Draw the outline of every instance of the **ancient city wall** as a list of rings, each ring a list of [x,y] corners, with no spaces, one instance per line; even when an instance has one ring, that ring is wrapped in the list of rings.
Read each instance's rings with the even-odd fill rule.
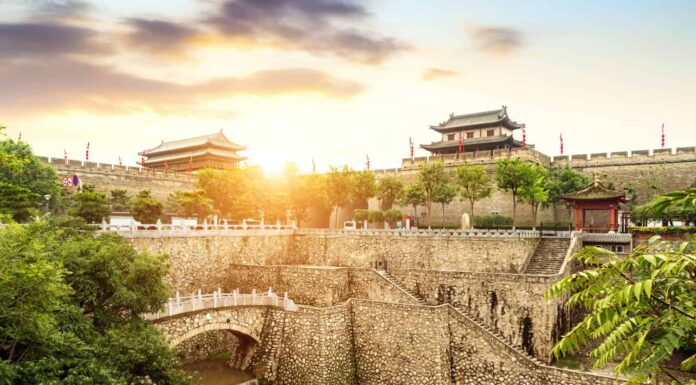
[[[544,296],[544,292],[553,283],[554,278],[508,274],[486,273],[452,272],[425,270],[397,270],[389,270],[398,281],[427,300],[429,304],[435,305],[448,303],[483,321],[487,325],[502,334],[508,342],[516,346],[521,346],[540,359],[546,358],[558,336],[556,330],[562,327],[559,323],[559,307],[557,303],[547,301]]]
[[[230,284],[228,267],[233,264],[256,265],[308,265],[369,268],[381,263],[388,268],[409,269],[427,269],[484,272],[518,272],[535,249],[538,240],[534,238],[500,237],[415,236],[359,235],[326,235],[318,234],[189,237],[132,238],[132,243],[136,248],[153,253],[168,253],[170,268],[169,280],[173,292],[192,293],[200,289],[204,292],[211,292],[219,287],[227,289]]]
[[[85,184],[92,184],[96,186],[97,191],[109,194],[112,189],[126,189],[130,196],[135,196],[139,190],[150,189],[153,196],[165,202],[170,193],[179,190],[193,190],[196,181],[195,174],[164,172],[145,168],[131,167],[74,160],[68,160],[68,164],[61,158],[38,157],[40,160],[54,167],[61,177],[77,175],[81,182]]]
[[[373,267],[381,263],[387,268],[453,270],[481,272],[485,271],[510,272],[519,272],[527,259],[533,252],[539,239],[534,238],[500,237],[418,236],[362,235],[337,235],[316,233],[304,235],[300,234],[296,237],[294,250],[299,260],[305,260],[308,264],[360,267]]]
[[[228,270],[228,283],[222,288],[227,291],[237,288],[244,293],[249,293],[252,289],[262,290],[272,287],[274,292],[282,293],[287,292],[289,297],[297,303],[323,307],[335,305],[346,301],[351,298],[369,299],[390,302],[410,303],[414,301],[410,296],[392,285],[373,270],[366,268],[346,268],[315,266],[298,266],[278,265],[274,266],[244,265],[235,264],[230,266]]]

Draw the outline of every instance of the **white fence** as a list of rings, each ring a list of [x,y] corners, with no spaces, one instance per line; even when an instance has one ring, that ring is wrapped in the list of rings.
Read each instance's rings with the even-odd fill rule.
[[[383,236],[404,236],[408,237],[429,236],[477,237],[512,237],[521,238],[540,237],[540,232],[536,230],[517,230],[473,229],[469,230],[449,229],[362,229],[353,230],[333,229],[296,229],[295,232],[299,234],[332,235],[360,235]]]
[[[209,309],[239,306],[269,306],[281,308],[287,311],[298,311],[299,307],[288,296],[287,291],[281,298],[269,288],[268,292],[258,293],[254,289],[251,294],[242,294],[237,290],[230,293],[224,293],[219,289],[211,294],[202,294],[200,289],[197,294],[181,297],[177,291],[176,297],[170,299],[165,305],[164,311],[160,311],[144,315],[144,319],[149,320],[156,320],[160,318],[186,313]]]
[[[115,225],[102,221],[100,230],[103,232],[116,232],[127,237],[172,237],[195,236],[213,236],[236,235],[289,235],[294,233],[295,225],[283,225],[278,222],[272,225],[267,225],[262,222],[257,225],[249,225],[244,221],[240,224],[230,224],[226,221],[216,224],[208,224],[205,220],[203,224],[193,226],[183,225],[163,224],[159,221],[154,224],[140,224],[132,221],[127,225]]]

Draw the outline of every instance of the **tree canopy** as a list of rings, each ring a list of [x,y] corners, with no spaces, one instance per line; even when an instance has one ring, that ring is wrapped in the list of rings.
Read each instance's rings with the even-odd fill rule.
[[[368,199],[375,196],[376,188],[375,175],[370,171],[355,171],[351,173],[350,182],[350,191],[352,203],[359,208],[368,208]]]
[[[476,201],[490,196],[492,191],[491,184],[491,178],[483,167],[479,165],[473,165],[465,164],[456,168],[455,173],[455,182],[458,187],[461,198],[469,201],[471,215],[474,216],[474,206]]]
[[[164,257],[137,252],[125,239],[113,234],[94,235],[81,219],[48,216],[47,220],[21,225],[10,225],[0,231],[0,379],[7,384],[125,384],[139,383],[147,379],[159,384],[184,384],[189,382],[180,370],[174,354],[152,325],[140,318],[141,314],[158,310],[169,295],[163,280],[167,270]]]
[[[442,162],[428,162],[420,165],[420,169],[418,175],[418,181],[422,188],[425,196],[425,200],[428,216],[428,225],[432,226],[432,219],[431,210],[435,192],[442,185],[448,182],[449,178],[445,170]]]
[[[409,206],[413,207],[414,211],[414,217],[417,217],[418,213],[417,210],[418,206],[424,205],[426,201],[425,192],[422,185],[417,182],[409,185],[405,188],[400,199],[400,204],[404,206]]]
[[[206,196],[205,192],[201,190],[196,190],[194,191],[176,191],[170,194],[168,198],[168,205],[169,209],[178,215],[188,217],[196,217],[202,220],[214,212],[212,199]]]
[[[513,229],[516,224],[516,212],[518,196],[521,189],[533,185],[536,176],[531,162],[526,161],[518,158],[512,159],[500,159],[496,164],[496,177],[498,188],[501,190],[510,192],[512,196],[513,208]]]
[[[111,190],[110,195],[109,203],[111,206],[112,211],[119,211],[121,212],[130,210],[130,198],[128,195],[128,191],[124,189],[114,189],[116,190]]]
[[[378,180],[377,184],[376,193],[377,198],[380,200],[380,205],[383,210],[387,210],[391,209],[394,203],[399,200],[404,188],[404,184],[398,176],[394,175],[386,175]]]
[[[657,375],[672,376],[666,364],[679,351],[687,353],[687,358],[681,362],[682,369],[689,370],[696,368],[696,287],[693,282],[696,275],[696,256],[693,252],[696,243],[692,242],[675,245],[654,237],[649,244],[638,246],[628,257],[621,257],[610,251],[597,247],[585,247],[576,256],[577,260],[590,268],[565,277],[550,288],[546,295],[553,297],[567,297],[566,307],[580,306],[588,312],[581,322],[565,335],[551,351],[556,358],[577,352],[592,341],[597,340],[590,354],[595,359],[594,366],[600,368],[615,362],[614,373],[632,376],[630,383],[640,384]]]
[[[543,167],[535,164],[530,164],[529,172],[530,172],[531,183],[526,184],[521,186],[519,190],[519,196],[520,200],[531,205],[532,209],[532,225],[534,229],[537,224],[538,210],[541,204],[545,203],[548,199],[549,196],[547,170]]]
[[[70,215],[77,216],[82,218],[89,223],[100,223],[104,219],[108,219],[111,212],[106,195],[95,191],[95,186],[87,184],[83,186],[81,191],[74,196],[74,206],[69,209]]]
[[[0,141],[0,195],[0,214],[10,214],[18,221],[28,220],[30,209],[40,210],[46,206],[45,195],[50,195],[49,208],[55,208],[60,204],[61,190],[58,175],[50,165],[45,164],[35,157],[29,145],[24,142],[18,142],[10,139]]]
[[[131,202],[131,212],[135,220],[144,224],[153,224],[161,217],[163,210],[163,204],[151,195],[150,190],[141,190]]]

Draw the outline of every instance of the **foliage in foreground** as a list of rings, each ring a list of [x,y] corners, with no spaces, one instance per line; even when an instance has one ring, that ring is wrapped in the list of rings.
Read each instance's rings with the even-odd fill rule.
[[[607,250],[596,247],[585,247],[576,256],[579,262],[591,268],[567,276],[552,286],[546,293],[551,297],[568,297],[565,304],[569,307],[580,306],[588,311],[584,319],[562,338],[552,350],[552,354],[558,359],[575,353],[595,339],[600,344],[589,353],[598,369],[615,362],[614,374],[630,376],[629,383],[642,383],[659,374],[672,377],[665,365],[678,351],[687,353],[688,357],[681,362],[681,370],[693,370],[696,366],[696,255],[694,249],[696,242],[684,243],[676,245],[662,241],[659,237],[653,237],[649,244],[639,246],[629,255],[623,258]]]
[[[168,290],[162,281],[167,268],[163,257],[136,252],[125,239],[113,234],[95,235],[80,219],[48,217],[48,220],[23,225],[9,225],[0,232],[0,384],[131,384],[149,380],[158,384],[186,384],[190,382],[179,369],[176,357],[153,326],[140,318],[141,314],[157,310],[166,299]]]

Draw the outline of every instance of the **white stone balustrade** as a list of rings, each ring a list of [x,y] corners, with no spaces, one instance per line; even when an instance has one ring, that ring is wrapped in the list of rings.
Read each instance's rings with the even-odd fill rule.
[[[277,307],[287,311],[298,311],[299,308],[294,301],[288,298],[287,292],[282,296],[276,295],[270,287],[267,292],[257,293],[255,289],[249,294],[243,294],[236,290],[230,293],[224,293],[219,289],[210,294],[202,294],[200,289],[197,294],[181,297],[178,291],[175,297],[169,299],[165,305],[165,310],[154,313],[145,314],[143,318],[147,320],[156,320],[164,317],[168,317],[186,313],[195,312],[207,309],[211,309],[238,306],[268,306]]]

